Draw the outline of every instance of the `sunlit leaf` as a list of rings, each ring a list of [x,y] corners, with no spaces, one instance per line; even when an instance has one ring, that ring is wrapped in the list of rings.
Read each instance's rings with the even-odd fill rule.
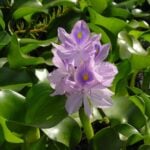
[[[145,55],[146,56],[140,55],[134,55],[136,54],[132,55],[130,59],[131,65],[133,70],[140,70],[150,66],[150,62],[149,59],[150,61],[150,57],[148,54],[147,56]]]
[[[49,85],[50,84],[45,83],[41,83],[32,87],[28,93],[26,98],[27,106],[26,123],[31,125],[32,126],[41,127],[45,128],[46,127],[51,127],[55,125],[65,118],[67,114],[66,113],[64,106],[65,106],[65,101],[63,96],[50,96],[51,93],[52,95],[52,90]]]
[[[138,96],[130,96],[130,98],[129,98],[140,110],[144,115],[145,113],[145,104],[143,100]]]
[[[27,15],[32,14],[36,12],[44,12],[42,11],[46,12],[45,11],[44,7],[42,7],[42,3],[41,3],[38,1],[29,1],[25,3],[16,10],[15,11],[13,14],[13,17],[16,19],[18,19]]]
[[[107,0],[99,0],[101,1],[97,0],[89,0],[90,3],[92,7],[93,8],[99,13],[101,13],[106,9],[107,5]]]
[[[42,64],[40,63],[45,63],[44,59],[40,57],[37,57],[39,58],[29,56],[22,53],[20,49],[19,43],[18,43],[16,35],[13,35],[12,39],[10,44],[8,57],[8,61],[11,67],[15,68],[19,67],[17,68],[24,66],[33,65]]]
[[[8,120],[17,121],[22,121],[24,120],[25,106],[25,100],[24,96],[23,96],[20,94],[16,92],[9,90],[3,90],[1,91],[0,92],[0,116],[1,116]]]
[[[90,16],[90,21],[95,24],[98,25],[99,25],[105,28],[114,34],[117,35],[119,31],[120,31],[128,25],[122,20],[116,18],[110,17],[105,17],[99,14],[91,8],[87,9],[89,10]]]
[[[121,141],[120,141],[118,133],[113,129],[111,128],[105,128],[103,129],[98,132],[97,133],[94,137],[93,140],[93,150],[100,150],[98,149],[105,150],[112,150],[112,149],[116,150],[121,148]]]
[[[72,147],[76,145],[80,142],[81,138],[81,130],[79,126],[73,119],[69,118],[66,118],[63,120],[57,125],[51,128],[47,129],[43,129],[44,132],[49,138],[57,141],[64,144],[69,147]]]
[[[24,141],[20,138],[18,137],[13,133],[9,130],[6,124],[6,120],[2,117],[0,115],[0,126],[1,126],[3,131],[4,137],[6,140],[7,141],[13,143],[23,143]]]
[[[119,33],[118,38],[118,43],[120,47],[119,52],[120,50],[120,57],[123,59],[130,58],[131,56],[131,54],[146,55],[147,53],[141,45],[139,41],[136,39],[128,35],[127,32],[123,31]]]

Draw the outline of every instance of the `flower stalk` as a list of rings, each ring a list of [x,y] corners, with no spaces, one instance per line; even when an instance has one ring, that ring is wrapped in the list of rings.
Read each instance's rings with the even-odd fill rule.
[[[79,111],[79,115],[83,128],[85,133],[88,140],[89,141],[93,138],[94,134],[93,128],[91,124],[90,118],[86,115],[84,110],[82,106]]]

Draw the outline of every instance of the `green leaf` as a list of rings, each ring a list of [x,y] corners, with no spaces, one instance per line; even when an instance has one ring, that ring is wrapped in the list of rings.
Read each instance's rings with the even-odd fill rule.
[[[140,110],[144,115],[145,113],[145,104],[143,100],[138,96],[130,96],[130,98],[129,98]]]
[[[89,0],[90,3],[92,7],[93,8],[99,13],[101,13],[106,9],[107,5],[107,0]]]
[[[13,133],[9,130],[6,124],[6,120],[2,117],[0,115],[0,125],[2,128],[5,140],[8,142],[15,143],[23,143],[24,141],[20,138],[18,137]]]
[[[112,17],[117,17],[121,18],[126,19],[131,15],[129,11],[126,9],[121,8],[113,6],[112,6],[108,9],[110,10],[106,10],[109,12],[106,12],[110,14],[108,15]]]
[[[127,123],[133,126],[138,129],[140,129],[144,126],[146,121],[145,117],[141,111],[129,100],[129,97],[125,97],[121,96],[120,97],[116,96],[114,97],[113,98],[113,106],[111,108],[107,109],[103,109],[106,115],[110,118],[111,122],[111,125],[114,126],[118,125],[118,123]]]
[[[18,42],[16,35],[13,35],[12,38],[9,49],[8,60],[9,63],[12,68],[19,68],[23,66],[35,65],[45,63],[45,60],[41,57],[37,57],[37,58],[26,55],[21,52],[19,43]]]
[[[1,116],[8,120],[17,121],[22,121],[24,120],[25,106],[25,98],[23,96],[16,92],[9,90],[3,90],[1,91],[0,92],[0,116]]]
[[[8,67],[2,67],[4,68],[0,68],[0,88],[5,89],[16,89],[20,88],[19,89],[25,86],[32,86],[32,83],[36,82],[37,80],[36,76],[30,71],[23,69],[11,69]]]
[[[57,125],[51,128],[47,129],[43,129],[43,132],[51,139],[55,141],[56,140],[58,142],[62,143],[67,146],[69,147],[73,147],[77,145],[80,142],[81,138],[81,130],[79,126],[72,118],[68,117],[63,120]]]
[[[142,140],[143,140],[143,136],[139,134],[134,134],[130,136],[127,142],[127,145],[132,145]]]
[[[102,35],[101,39],[103,43],[110,43],[111,42],[109,37],[104,30],[100,27],[92,23],[87,24],[89,25],[90,29],[94,32],[98,34],[102,34]]]
[[[143,92],[140,96],[143,100],[145,103],[145,113],[148,117],[149,119],[150,117],[150,98],[144,93]]]
[[[127,60],[125,60],[121,62],[117,65],[118,71],[118,73],[115,78],[112,85],[113,92],[114,90],[117,95],[122,95],[127,93],[127,88],[126,88],[128,85],[128,76],[130,73],[131,69],[131,65],[129,61]],[[122,83],[124,83],[124,86],[122,86]]]
[[[143,139],[143,137],[137,129],[129,124],[125,123],[124,124],[120,124],[116,126],[115,125],[115,130],[119,132],[119,134],[120,132],[122,136],[123,134],[122,140],[127,142],[128,145],[130,145],[134,144]]]
[[[70,7],[75,6],[76,3],[71,0],[56,0],[51,2],[50,0],[50,2],[46,0],[46,3],[45,0],[43,1],[45,2],[44,7],[47,8],[51,7],[60,6],[61,5]]]
[[[31,88],[27,95],[26,100],[27,104],[26,123],[32,126],[45,128],[46,127],[51,127],[55,125],[65,118],[67,114],[66,113],[64,106],[65,106],[65,101],[63,96],[51,96],[49,95],[53,92],[52,91],[48,83],[39,83]]]
[[[0,49],[7,45],[10,41],[11,39],[10,35],[5,31],[0,31]]]
[[[145,56],[141,55],[135,55],[135,54],[131,56],[130,60],[132,68],[132,70],[140,70],[146,68],[150,66],[150,56],[148,55]]]
[[[119,150],[121,147],[121,141],[120,141],[118,133],[113,129],[111,128],[105,128],[103,129],[96,133],[96,134],[93,139],[93,150]]]
[[[122,134],[123,135],[128,138],[132,135],[134,134],[138,134],[142,136],[137,129],[129,124],[125,123],[124,124],[120,124],[116,126],[115,125],[115,130]]]
[[[126,59],[131,57],[131,54],[146,55],[147,53],[141,45],[139,41],[131,36],[125,31],[121,31],[118,36],[118,43],[120,48],[119,49],[120,53],[120,57],[123,59]]]
[[[27,38],[23,38],[19,40],[19,42],[22,46],[23,45],[20,49],[24,54],[28,53],[32,51],[38,47],[41,46],[41,47],[45,47],[51,45],[52,42],[56,41],[56,38],[49,39],[47,40],[42,40],[44,41],[40,40],[33,39]]]
[[[147,22],[143,21],[132,20],[129,22],[129,26],[130,26],[135,29],[140,28],[149,29],[149,24]]]
[[[146,32],[142,34],[141,37],[142,38],[147,41],[150,42],[150,32]]]
[[[5,30],[5,23],[2,16],[0,16],[0,25],[3,30]]]
[[[35,142],[31,144],[30,145],[28,148],[28,150],[46,150],[47,149],[45,145],[46,145],[47,142],[45,137],[43,137],[41,138]]]
[[[38,12],[45,12],[45,10],[43,6],[41,5],[43,4],[38,1],[34,1],[36,0],[32,1],[34,0],[30,1],[29,1],[25,3],[19,7],[18,8],[13,14],[14,19],[18,19],[28,15],[31,14]]]
[[[103,27],[111,32],[115,35],[117,35],[121,30],[127,26],[127,25],[123,20],[111,17],[105,17],[99,14],[94,10],[91,8],[87,9],[89,10],[90,16],[90,21],[95,24],[98,25],[102,26]]]
[[[150,145],[144,145],[140,146],[141,147],[137,150],[150,150]]]

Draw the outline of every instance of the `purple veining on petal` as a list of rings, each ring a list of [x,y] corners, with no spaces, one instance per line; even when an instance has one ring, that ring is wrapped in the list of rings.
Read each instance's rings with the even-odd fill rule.
[[[110,46],[111,45],[107,44],[101,45],[100,43],[96,43],[94,44],[95,52],[95,61],[98,63],[104,61],[108,55]]]
[[[77,82],[78,82],[79,85],[84,86],[90,82],[94,80],[94,74],[93,74],[91,69],[88,65],[88,64],[83,63],[83,65],[82,63],[76,71],[75,77]]]
[[[88,27],[86,23],[82,20],[80,21],[78,21],[74,26],[72,30],[71,35],[73,37],[77,44],[81,45],[82,44],[88,40],[90,36],[90,32]]]

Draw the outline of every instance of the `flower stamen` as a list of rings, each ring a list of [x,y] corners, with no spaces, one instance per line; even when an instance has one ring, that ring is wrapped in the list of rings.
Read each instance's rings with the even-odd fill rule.
[[[83,80],[86,81],[89,79],[89,75],[86,73],[84,74],[83,75]]]
[[[79,40],[80,39],[82,38],[82,32],[78,32],[77,36]]]

